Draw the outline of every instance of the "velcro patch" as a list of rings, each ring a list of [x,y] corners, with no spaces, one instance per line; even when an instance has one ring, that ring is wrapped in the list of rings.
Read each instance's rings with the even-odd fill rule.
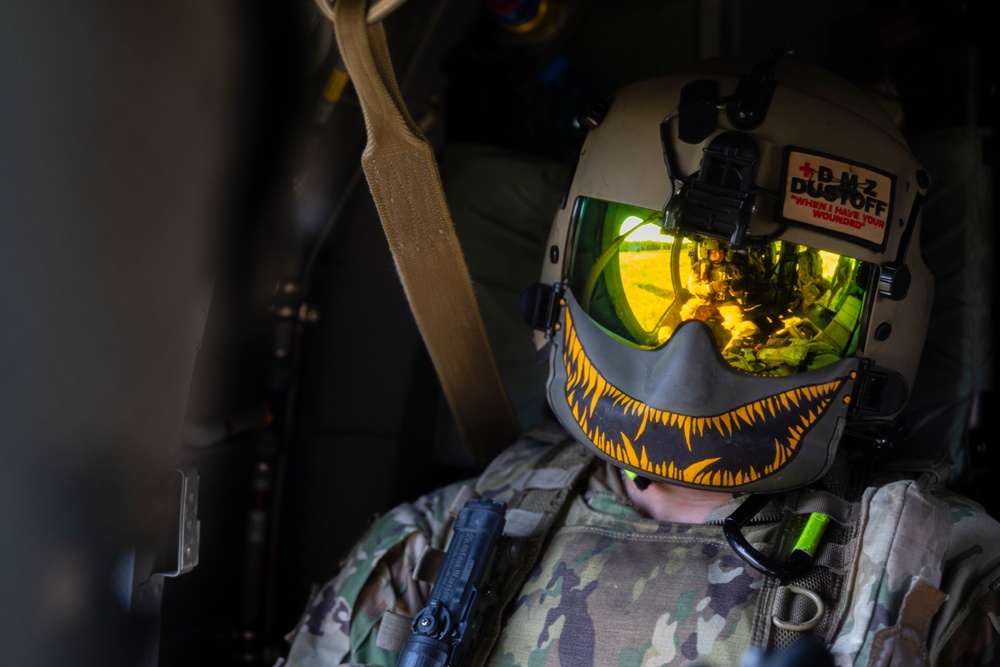
[[[793,147],[786,147],[784,156],[782,181],[783,187],[780,215],[784,221],[794,225],[808,227],[830,234],[843,237],[870,248],[884,251],[891,220],[896,182],[895,176],[870,166],[846,161],[837,157]]]

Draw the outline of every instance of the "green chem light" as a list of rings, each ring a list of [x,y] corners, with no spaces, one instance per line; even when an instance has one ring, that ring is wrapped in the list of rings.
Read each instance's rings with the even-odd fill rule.
[[[811,558],[814,554],[830,520],[830,517],[821,513],[811,513],[792,551],[805,551]]]

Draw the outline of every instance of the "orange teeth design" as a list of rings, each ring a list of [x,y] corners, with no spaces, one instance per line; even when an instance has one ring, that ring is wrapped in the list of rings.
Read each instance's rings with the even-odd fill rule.
[[[606,380],[590,361],[578,338],[567,309],[563,361],[567,375],[565,395],[575,421],[595,446],[616,461],[659,477],[705,486],[734,487],[756,481],[779,470],[795,455],[802,437],[825,412],[844,383],[843,379],[793,389],[758,400],[721,414],[697,417],[656,409],[628,395]]]

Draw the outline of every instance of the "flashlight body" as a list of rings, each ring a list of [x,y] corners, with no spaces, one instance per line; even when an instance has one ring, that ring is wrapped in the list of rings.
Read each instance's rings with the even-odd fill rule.
[[[411,635],[407,640],[399,656],[397,667],[458,667],[476,632],[476,615],[482,601],[484,580],[491,558],[504,527],[506,504],[486,499],[473,499],[468,501],[459,513],[454,526],[454,535],[425,607],[416,615],[411,625]]]

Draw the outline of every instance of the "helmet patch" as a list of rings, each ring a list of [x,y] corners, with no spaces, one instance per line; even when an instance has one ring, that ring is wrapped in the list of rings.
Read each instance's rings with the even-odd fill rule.
[[[895,188],[895,176],[870,166],[799,148],[788,147],[785,152],[782,174],[783,189],[780,216],[786,223],[810,228],[847,239],[869,248],[884,251],[892,214],[892,205]]]

